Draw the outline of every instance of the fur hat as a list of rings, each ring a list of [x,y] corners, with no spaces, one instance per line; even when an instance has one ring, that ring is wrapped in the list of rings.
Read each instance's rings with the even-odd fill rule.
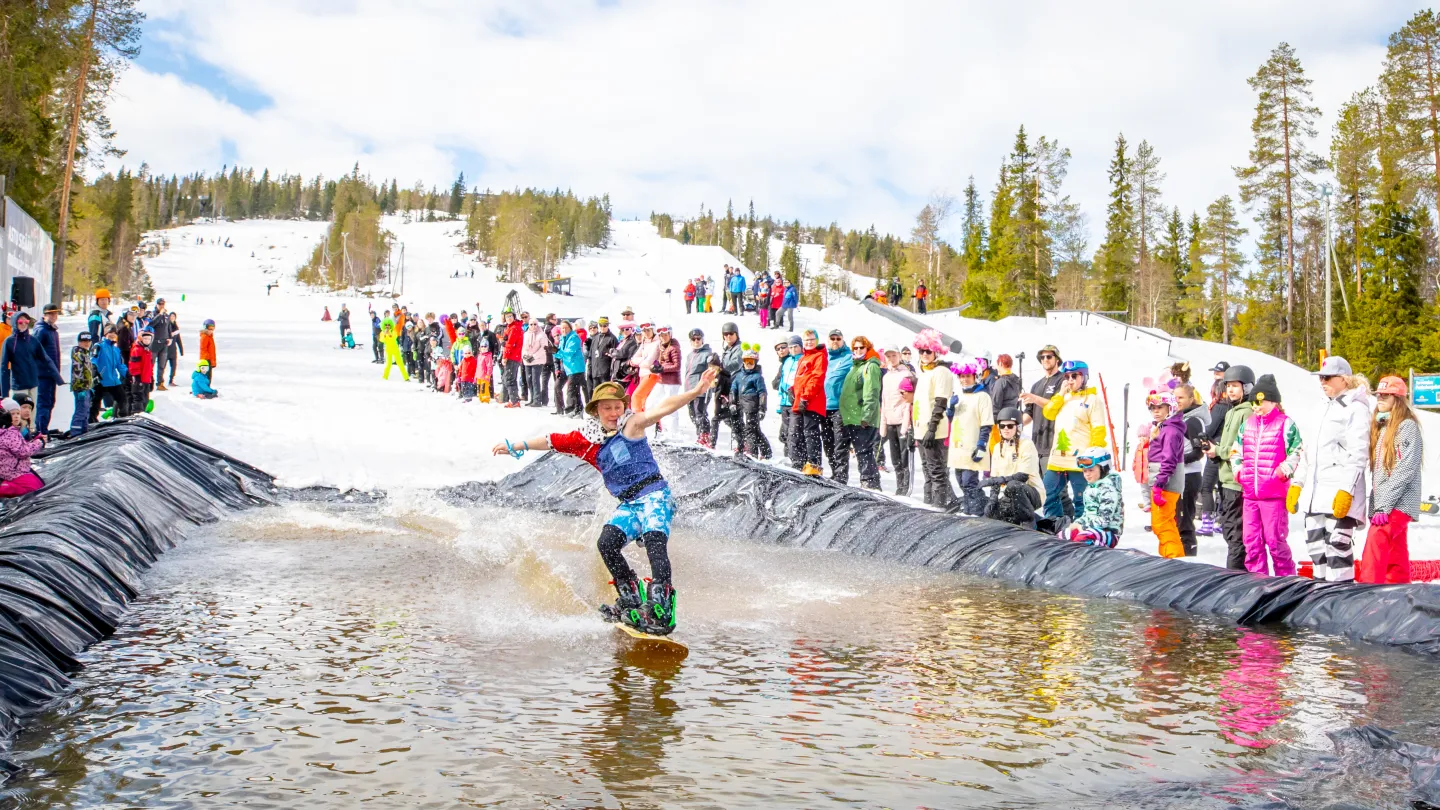
[[[931,329],[924,329],[916,335],[913,343],[915,350],[932,352],[937,357],[944,356],[948,351],[938,331]]]

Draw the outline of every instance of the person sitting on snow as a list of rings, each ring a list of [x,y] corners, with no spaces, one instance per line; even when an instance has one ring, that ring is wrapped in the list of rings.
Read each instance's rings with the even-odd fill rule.
[[[1087,483],[1081,514],[1060,533],[1060,538],[1114,549],[1122,532],[1124,513],[1121,476],[1112,470],[1112,460],[1108,448],[1091,446],[1074,458]]]
[[[203,399],[212,399],[219,396],[218,391],[212,387],[210,380],[206,372],[210,369],[209,361],[203,359],[198,362],[196,370],[192,372],[191,392],[193,396]]]

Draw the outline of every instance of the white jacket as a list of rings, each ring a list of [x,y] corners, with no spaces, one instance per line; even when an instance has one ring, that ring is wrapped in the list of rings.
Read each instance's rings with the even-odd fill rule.
[[[1363,521],[1367,519],[1365,474],[1368,465],[1370,412],[1348,391],[1328,402],[1323,411],[1316,430],[1305,440],[1306,454],[1309,460],[1299,510],[1305,514],[1331,514],[1335,497],[1342,491],[1350,493],[1352,501],[1348,516]]]

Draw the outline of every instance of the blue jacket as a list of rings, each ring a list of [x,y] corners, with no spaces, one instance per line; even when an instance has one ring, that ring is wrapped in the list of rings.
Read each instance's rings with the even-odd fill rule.
[[[585,353],[578,334],[572,331],[561,336],[556,353],[556,359],[559,360],[566,374],[584,373],[585,369]]]
[[[212,395],[218,394],[203,373],[197,369],[192,372],[192,378],[191,391],[192,395],[200,396],[201,394]]]
[[[749,370],[742,368],[739,372],[732,376],[731,389],[731,397],[737,400],[741,397],[754,397],[765,398],[767,393],[765,380],[758,363],[753,369]]]
[[[107,387],[122,385],[128,366],[117,343],[106,340],[102,340],[95,352],[93,361],[99,375],[100,385]]]
[[[62,378],[58,366],[48,356],[39,339],[28,332],[15,331],[4,343],[0,351],[0,396],[9,396],[11,391],[38,387],[42,379],[59,382]]]
[[[840,399],[845,379],[853,365],[853,355],[848,345],[840,348],[829,350],[827,371],[825,380],[826,400],[826,408],[831,411],[838,410],[840,406]]]
[[[61,360],[61,342],[58,330],[54,327],[42,321],[39,325],[34,328],[34,335],[38,339],[53,363],[53,367],[58,371]],[[55,377],[51,382],[58,384],[64,382],[57,373]],[[46,367],[42,367],[42,377],[44,371]]]
[[[733,294],[740,294],[745,292],[746,288],[746,282],[743,273],[735,273],[731,278],[728,285],[729,292]]]
[[[780,413],[792,408],[793,402],[793,386],[799,363],[799,356],[787,356],[782,363],[780,382],[778,389],[780,393]]]
[[[782,301],[782,308],[798,308],[798,289],[792,285],[785,288]]]
[[[109,314],[96,307],[89,315],[87,319],[87,328],[92,336],[92,343],[98,344],[102,340],[105,327],[109,322]]]

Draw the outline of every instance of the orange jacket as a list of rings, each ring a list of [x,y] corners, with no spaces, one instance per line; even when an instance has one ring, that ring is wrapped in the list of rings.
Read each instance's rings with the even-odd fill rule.
[[[207,360],[212,368],[216,366],[216,353],[214,340],[212,335],[207,331],[202,330],[200,334],[200,359]]]
[[[800,359],[796,372],[793,387],[793,412],[802,412],[801,401],[807,401],[809,410],[824,416],[826,412],[826,403],[825,380],[828,368],[828,359],[827,352],[822,346],[805,350]]]

